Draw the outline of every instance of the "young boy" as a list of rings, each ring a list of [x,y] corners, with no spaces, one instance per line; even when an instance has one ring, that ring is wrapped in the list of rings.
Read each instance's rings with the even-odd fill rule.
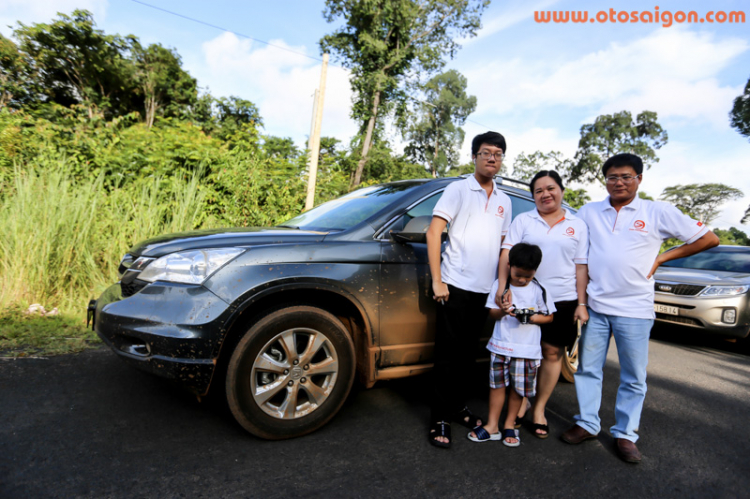
[[[491,352],[489,417],[486,426],[477,428],[468,435],[469,439],[476,442],[502,439],[505,446],[516,447],[520,445],[519,431],[514,428],[515,419],[524,397],[534,397],[536,387],[536,374],[542,358],[540,324],[551,323],[555,309],[545,290],[533,277],[542,259],[542,251],[538,246],[518,242],[509,252],[509,287],[514,304],[504,303],[502,310],[497,306],[494,298],[499,283],[495,281],[486,304],[490,317],[496,320],[492,337],[486,347]],[[505,400],[507,386],[513,386],[509,392],[507,414],[501,435],[499,431],[499,419]],[[533,314],[524,325],[523,309],[531,310]]]

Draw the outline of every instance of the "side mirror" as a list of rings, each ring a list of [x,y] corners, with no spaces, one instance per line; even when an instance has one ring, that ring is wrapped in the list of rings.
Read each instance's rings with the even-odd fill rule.
[[[418,216],[409,221],[402,231],[391,231],[390,234],[395,241],[402,244],[413,243],[426,243],[426,233],[432,219],[432,216]],[[447,238],[447,226],[443,233],[441,239],[444,242]]]

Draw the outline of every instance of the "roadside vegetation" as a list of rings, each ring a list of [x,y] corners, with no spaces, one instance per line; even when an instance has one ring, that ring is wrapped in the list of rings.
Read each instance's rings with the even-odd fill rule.
[[[117,279],[117,264],[132,244],[162,234],[206,228],[275,225],[298,214],[304,209],[308,153],[290,138],[265,135],[262,116],[253,102],[236,96],[218,97],[200,89],[196,80],[183,69],[179,53],[158,44],[143,46],[137,37],[107,34],[97,28],[91,13],[79,10],[44,23],[17,26],[11,39],[0,35],[0,336],[0,356],[72,352],[98,341],[85,324],[86,304]],[[467,79],[455,70],[440,72],[459,47],[451,40],[476,35],[486,0],[430,0],[423,9],[415,2],[380,0],[386,7],[367,17],[372,2],[326,0],[324,14],[329,21],[344,21],[338,29],[320,39],[320,46],[351,71],[355,94],[351,115],[362,127],[349,144],[322,136],[318,165],[316,204],[335,198],[356,187],[400,179],[456,175],[473,171],[472,164],[459,164],[459,152],[465,135],[461,127],[478,103],[466,93]],[[652,111],[605,114],[582,128],[578,152],[570,159],[555,151],[520,153],[512,167],[504,166],[501,174],[527,180],[539,169],[554,169],[575,186],[566,190],[566,201],[575,208],[590,200],[584,186],[600,181],[599,168],[606,157],[617,152],[636,152],[651,166],[658,163],[656,151],[667,143],[667,134]],[[710,184],[711,209],[703,213],[706,185],[676,186],[661,196],[673,196],[684,211],[712,218],[724,202],[743,194],[725,185]],[[388,123],[394,124],[409,145],[399,154],[388,141]],[[736,244],[748,244],[743,232],[733,228],[721,240]],[[59,315],[25,314],[36,303]],[[395,29],[401,39],[389,38]]]

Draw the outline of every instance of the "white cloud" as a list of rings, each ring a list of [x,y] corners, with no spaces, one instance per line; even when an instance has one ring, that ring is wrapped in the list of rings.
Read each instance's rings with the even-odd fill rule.
[[[207,71],[196,70],[196,75],[203,85],[208,85],[213,95],[220,96],[238,95],[253,102],[258,106],[265,125],[265,133],[280,136],[290,136],[300,145],[305,143],[310,130],[314,91],[319,86],[321,65],[302,54],[308,53],[304,47],[291,47],[282,40],[271,41],[272,46],[258,45],[249,40],[242,40],[232,33],[225,33],[203,44],[203,49]],[[349,118],[351,95],[348,78],[348,72],[343,69],[329,65],[327,76],[322,131],[323,136],[333,136],[346,141],[356,132],[356,126]]]
[[[539,150],[545,153],[553,151],[558,151],[562,153],[563,157],[572,158],[576,151],[578,138],[569,139],[560,136],[559,129],[535,127],[529,129],[510,126],[506,128],[496,130],[506,138],[508,154],[504,160],[507,175],[511,173],[513,164],[517,156],[521,153],[529,154]],[[461,151],[461,162],[468,162],[471,158],[471,143],[474,136],[488,131],[486,127],[481,127],[468,122],[464,127],[466,135]]]
[[[719,157],[695,147],[695,144],[670,142],[669,146],[659,152],[660,162],[645,172],[641,189],[657,199],[666,187],[689,184],[720,183],[739,189],[745,193],[745,197],[728,203],[724,206],[721,215],[713,222],[713,226],[724,229],[734,226],[749,232],[748,227],[740,227],[739,222],[750,203],[750,178],[747,174],[747,154],[740,148]]]
[[[532,17],[534,12],[547,9],[560,0],[542,0],[533,5],[529,5],[528,2],[517,2],[513,4],[509,2],[502,4],[502,11],[498,14],[484,21],[482,28],[474,38],[467,39],[460,41],[464,45],[470,44],[516,25]]]
[[[0,10],[0,33],[6,36],[10,36],[18,21],[28,24],[37,23],[47,23],[57,17],[57,13],[71,14],[75,9],[87,10],[93,13],[96,22],[103,22],[109,1],[107,0],[3,0]],[[9,24],[13,28],[8,28]]]
[[[648,36],[626,44],[612,43],[605,49],[589,53],[577,59],[558,64],[548,61],[529,61],[518,59],[464,71],[470,83],[470,92],[478,96],[480,106],[486,102],[484,111],[500,113],[521,109],[538,109],[551,106],[566,106],[570,107],[593,106],[600,107],[600,112],[627,109],[636,112],[646,109],[656,111],[660,117],[685,118],[725,125],[729,100],[738,94],[738,88],[719,85],[716,75],[750,47],[748,41],[735,38],[718,39],[711,33],[698,33],[678,28],[669,30],[660,29]]]

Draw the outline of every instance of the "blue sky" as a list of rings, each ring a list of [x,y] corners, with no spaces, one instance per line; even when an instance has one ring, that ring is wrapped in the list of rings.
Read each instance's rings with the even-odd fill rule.
[[[552,0],[510,1],[494,0],[483,16],[483,27],[476,38],[463,41],[463,47],[446,67],[460,70],[468,79],[468,92],[478,98],[478,108],[464,128],[468,138],[493,128],[507,137],[509,167],[518,153],[556,150],[571,158],[576,150],[580,127],[600,114],[628,110],[634,115],[644,110],[656,111],[669,136],[669,143],[658,152],[661,161],[645,173],[641,189],[657,198],[666,186],[691,183],[722,182],[750,194],[750,177],[747,173],[750,142],[729,127],[727,114],[750,76],[750,21],[743,24],[718,23],[674,24],[667,28],[655,23],[542,24],[534,22],[534,10],[587,11],[593,16],[600,10],[666,12],[695,11],[702,17],[709,11],[750,11],[750,3],[743,0],[687,1],[582,1]],[[99,28],[109,33],[134,34],[146,43],[157,43],[177,49],[188,71],[215,96],[236,95],[257,103],[264,119],[266,134],[292,137],[303,147],[310,127],[313,93],[318,84],[320,69],[318,39],[335,28],[322,18],[323,2],[308,0],[243,1],[143,0],[150,4],[294,51],[286,51],[171,15],[129,0],[4,0],[0,6],[0,32],[10,35],[8,24],[50,21],[58,11],[70,13],[75,7],[93,11]],[[346,71],[332,63],[329,73],[322,133],[348,141],[357,127],[348,117],[351,98]],[[724,228],[737,225],[750,201],[750,195],[728,204],[713,226]],[[595,200],[605,193],[597,186],[586,186]],[[389,136],[396,145],[402,144],[398,133],[392,129]],[[468,161],[468,139],[463,149]]]

